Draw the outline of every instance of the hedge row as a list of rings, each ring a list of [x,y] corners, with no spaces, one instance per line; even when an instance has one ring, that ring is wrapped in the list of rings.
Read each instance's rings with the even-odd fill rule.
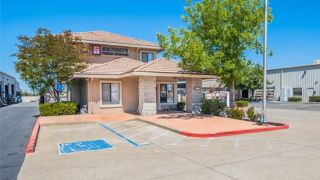
[[[288,97],[288,101],[293,102],[301,102],[302,100],[302,98],[300,97]]]
[[[247,107],[248,105],[248,101],[240,100],[241,101],[236,101],[237,108],[238,107]]]
[[[55,103],[50,103],[40,104],[39,108],[41,117],[42,116],[50,116],[65,115],[69,115],[76,114],[77,110],[77,104],[73,102],[57,102]]]
[[[320,102],[320,96],[310,96],[309,98],[309,102]]]

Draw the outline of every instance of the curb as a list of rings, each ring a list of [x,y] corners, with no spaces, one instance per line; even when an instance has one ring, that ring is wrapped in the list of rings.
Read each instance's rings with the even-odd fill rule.
[[[35,124],[31,135],[26,146],[26,154],[29,154],[34,152],[37,140],[38,135],[40,128],[40,118],[38,117]]]
[[[185,132],[183,131],[179,132],[179,134],[190,137],[204,138],[219,137],[224,136],[228,136],[244,134],[254,133],[270,131],[285,129],[288,129],[289,127],[290,126],[286,124],[282,124],[276,127],[257,128],[253,129],[238,130],[232,131],[230,131],[222,132],[210,134],[203,134],[193,133]],[[277,122],[276,124],[278,124]]]

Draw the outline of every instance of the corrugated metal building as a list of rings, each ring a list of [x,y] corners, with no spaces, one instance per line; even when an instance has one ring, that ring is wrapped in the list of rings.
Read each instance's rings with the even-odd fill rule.
[[[316,64],[309,65],[292,67],[275,69],[268,70],[267,74],[268,84],[268,92],[273,92],[273,100],[287,101],[289,97],[296,96],[301,97],[304,102],[309,102],[309,96],[320,96],[320,64],[319,60],[314,63]]]

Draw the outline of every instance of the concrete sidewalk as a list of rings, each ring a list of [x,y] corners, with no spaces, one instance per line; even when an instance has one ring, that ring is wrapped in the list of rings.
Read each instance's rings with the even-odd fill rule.
[[[287,125],[279,124],[269,124],[259,125],[255,122],[251,121],[239,120],[216,116],[193,114],[189,113],[173,112],[164,112],[156,115],[148,116],[143,116],[136,114],[125,113],[109,114],[100,114],[78,115],[54,116],[40,117],[40,125],[59,124],[67,124],[89,122],[106,122],[121,121],[132,120],[136,119],[141,120],[158,125],[176,132],[181,134],[196,137],[214,137],[226,135],[230,135],[248,133],[259,132],[273,130],[283,129],[287,129],[289,127]]]
[[[159,125],[168,129],[173,130],[181,134],[194,137],[205,137],[203,138],[212,137],[249,133],[259,132],[266,131],[282,129],[287,129],[289,126],[282,124],[268,124],[258,125],[256,122],[243,120],[239,120],[228,118],[216,116],[202,115],[198,115],[186,113],[174,113],[170,114],[160,114],[153,116],[144,116],[139,119],[141,119],[148,122]]]

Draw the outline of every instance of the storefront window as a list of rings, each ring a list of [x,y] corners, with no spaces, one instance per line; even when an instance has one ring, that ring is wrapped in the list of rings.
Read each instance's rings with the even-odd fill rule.
[[[160,103],[173,103],[174,101],[174,85],[172,84],[160,84]]]

